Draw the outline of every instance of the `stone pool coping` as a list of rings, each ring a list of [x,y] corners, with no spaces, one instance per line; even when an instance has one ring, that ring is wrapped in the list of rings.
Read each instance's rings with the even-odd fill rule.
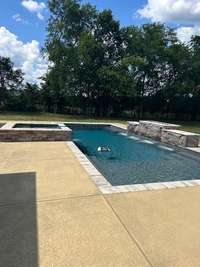
[[[124,185],[116,186],[112,186],[107,180],[93,164],[83,153],[72,140],[71,142],[67,142],[68,145],[76,157],[79,162],[86,171],[92,180],[99,189],[103,194],[110,194],[121,193],[134,192],[145,191],[174,189],[177,188],[189,187],[200,186],[200,180],[195,179],[193,180],[174,181],[139,184]],[[123,130],[127,130],[127,127],[125,125],[118,123],[108,123],[107,125],[113,126],[119,128]],[[200,153],[200,148],[183,148],[184,150],[188,150],[196,153]],[[94,124],[100,125],[104,123],[86,123],[87,125]],[[83,123],[76,123],[76,122],[73,124],[85,124]]]

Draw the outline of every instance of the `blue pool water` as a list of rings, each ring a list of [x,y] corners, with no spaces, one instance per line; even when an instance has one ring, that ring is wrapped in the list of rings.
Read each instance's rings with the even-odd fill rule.
[[[59,125],[55,124],[33,124],[21,123],[21,124],[20,123],[16,124],[13,128],[29,128],[33,129],[37,128],[48,129],[60,129]]]
[[[107,128],[99,129],[75,129],[73,131],[73,139],[79,147],[113,186],[129,184],[136,184],[158,182],[198,179],[200,178],[200,159],[196,156],[190,153],[187,153],[182,150],[174,149],[153,141],[144,139],[137,136],[128,136],[124,133],[111,131]],[[111,152],[98,152],[97,149],[100,146],[108,146],[111,148]]]

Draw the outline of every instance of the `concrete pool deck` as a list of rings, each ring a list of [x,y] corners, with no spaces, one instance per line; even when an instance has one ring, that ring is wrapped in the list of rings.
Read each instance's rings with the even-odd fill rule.
[[[100,266],[133,266],[178,267],[199,266],[200,258],[200,214],[199,210],[200,196],[200,186],[153,191],[122,193],[110,195],[103,195],[98,189],[78,161],[66,142],[40,142],[28,143],[0,143],[0,266],[5,267],[9,266],[20,267],[54,266],[59,267]]]

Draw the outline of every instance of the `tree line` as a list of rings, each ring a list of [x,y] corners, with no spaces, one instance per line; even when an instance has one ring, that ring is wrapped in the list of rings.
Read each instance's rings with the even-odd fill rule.
[[[13,69],[13,65],[10,60],[2,57],[0,59],[0,108],[10,109],[38,110],[52,112],[84,114],[92,116],[116,116],[127,115],[141,118],[145,114],[163,117],[172,114],[184,116],[190,119],[198,119],[200,108],[199,102],[200,96],[200,36],[193,36],[189,43],[185,44],[178,40],[175,30],[160,23],[145,24],[141,26],[133,26],[121,27],[119,22],[114,18],[111,10],[98,11],[95,7],[89,4],[83,4],[77,0],[49,0],[48,4],[50,12],[50,16],[47,28],[47,36],[43,52],[48,55],[51,64],[41,86],[30,84],[24,84],[22,71]]]

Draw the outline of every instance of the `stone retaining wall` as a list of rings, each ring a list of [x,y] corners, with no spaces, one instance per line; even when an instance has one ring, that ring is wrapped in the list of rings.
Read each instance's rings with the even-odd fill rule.
[[[60,131],[42,130],[43,131],[37,130],[19,130],[21,131],[15,130],[7,130],[5,129],[0,131],[0,141],[3,142],[19,142],[38,141],[70,141],[71,139],[71,131]]]
[[[127,128],[128,134],[139,134],[139,122],[128,122],[128,127]]]
[[[143,136],[152,138],[156,140],[161,140],[162,130],[165,129],[176,129],[181,126],[178,125],[165,123],[153,121],[140,121],[138,122],[129,122],[128,130],[128,134],[134,134],[141,135]]]
[[[178,146],[187,147],[198,147],[199,143],[199,135],[197,134],[183,131],[175,130],[163,130],[161,140],[162,142]]]
[[[137,122],[129,122],[128,129],[128,135],[135,134],[147,137],[166,143],[179,146],[186,147],[198,147],[199,143],[199,135],[194,133],[187,132],[178,130],[179,125],[165,123],[153,121],[141,121]]]

